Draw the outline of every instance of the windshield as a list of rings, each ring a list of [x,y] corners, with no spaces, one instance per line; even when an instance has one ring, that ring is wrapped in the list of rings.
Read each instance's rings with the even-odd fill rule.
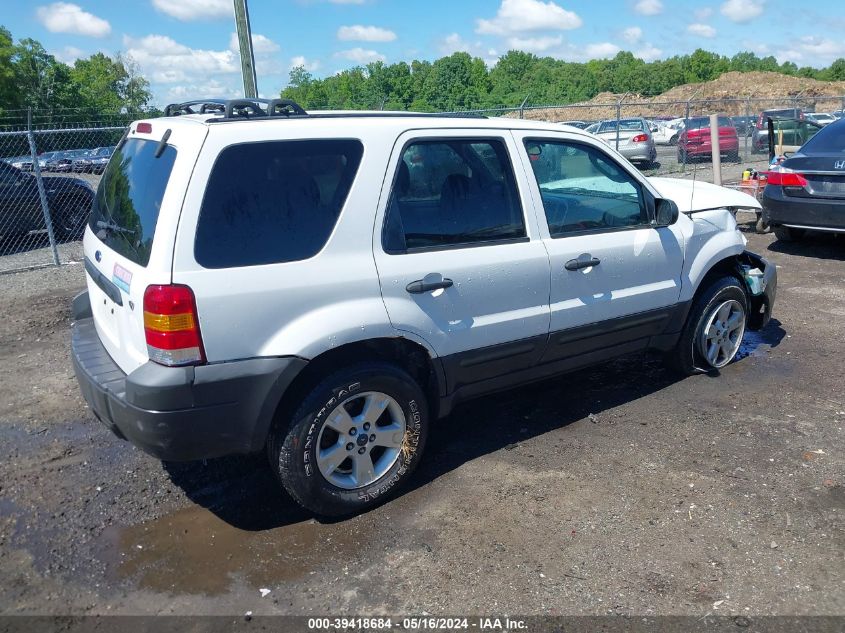
[[[176,156],[176,149],[167,145],[159,158],[154,157],[159,144],[155,141],[135,139],[126,140],[122,148],[114,152],[114,157],[109,163],[98,188],[89,224],[90,228],[108,247],[141,266],[146,266],[149,260],[153,239],[163,197]]]

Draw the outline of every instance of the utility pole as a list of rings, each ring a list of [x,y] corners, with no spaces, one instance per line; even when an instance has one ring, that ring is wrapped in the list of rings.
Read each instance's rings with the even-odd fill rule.
[[[233,0],[236,26],[241,62],[245,98],[258,98],[257,82],[249,16],[247,5],[247,0]]]

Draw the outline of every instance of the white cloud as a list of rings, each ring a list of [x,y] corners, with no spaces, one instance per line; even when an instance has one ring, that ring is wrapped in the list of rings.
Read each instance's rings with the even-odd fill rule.
[[[604,42],[602,43],[596,43],[587,45],[585,49],[586,55],[588,59],[602,59],[614,57],[621,50],[619,46],[608,42]]]
[[[216,75],[239,72],[238,56],[231,50],[214,50],[194,49],[179,43],[167,36],[153,34],[139,39],[124,37],[123,43],[128,55],[134,59],[152,83],[180,83],[195,82],[199,85],[203,85],[203,79],[211,80]],[[206,93],[206,89],[199,92]]]
[[[663,55],[663,51],[651,44],[645,44],[642,48],[633,52],[634,56],[648,62],[658,59]]]
[[[374,26],[352,25],[354,26],[341,26],[337,32],[337,39],[343,41],[385,42],[390,42],[397,39],[397,35],[392,31],[382,28]]]
[[[280,51],[280,46],[275,42],[264,35],[253,33],[252,36],[253,50],[253,54],[257,56],[265,54],[271,54]],[[229,49],[237,53],[240,51],[237,33],[233,32],[230,36]]]
[[[366,50],[360,47],[349,49],[335,53],[335,57],[349,60],[361,65],[379,61],[384,62],[386,61],[386,57],[382,54],[374,50]]]
[[[234,14],[233,3],[229,0],[151,0],[155,9],[181,21],[187,21],[206,20],[224,18],[232,18]]]
[[[634,11],[639,14],[649,16],[653,16],[662,13],[664,7],[661,0],[639,0],[634,6]]]
[[[535,53],[542,53],[561,46],[563,42],[562,36],[540,36],[542,37],[528,38],[512,37],[507,40],[507,46],[512,49]]]
[[[774,53],[779,63],[790,61],[798,64],[809,65],[818,68],[830,65],[835,60],[845,56],[845,42],[814,36],[805,36],[793,42],[791,47],[787,49],[779,49]]]
[[[216,79],[212,79],[201,83],[188,83],[172,86],[168,88],[164,95],[167,102],[180,102],[197,98],[202,97],[239,98],[243,97],[242,87],[238,84],[225,84]]]
[[[289,64],[289,69],[292,69],[301,66],[305,68],[308,72],[313,72],[319,69],[321,65],[319,60],[310,60],[301,55],[292,57]]]
[[[73,46],[65,46],[59,51],[53,51],[52,54],[57,60],[68,65],[73,65],[76,60],[86,56],[83,50]]]
[[[499,55],[496,49],[489,47],[485,47],[480,40],[472,43],[465,40],[457,33],[452,33],[439,41],[437,45],[439,53],[443,56],[448,56],[456,52],[464,52],[482,59],[488,67],[494,66],[498,60]]]
[[[716,36],[716,29],[709,25],[698,23],[694,23],[687,26],[687,32],[693,35],[706,38],[712,38]]]
[[[728,0],[721,5],[721,13],[733,22],[740,23],[748,22],[758,17],[763,13],[766,0]]]
[[[531,31],[568,30],[579,28],[584,23],[576,13],[566,10],[554,2],[544,2],[540,0],[502,0],[501,4],[495,17],[491,19],[478,19],[476,32],[482,34],[508,36]]]
[[[643,33],[641,27],[634,26],[625,29],[622,33],[622,36],[624,40],[630,43],[635,43],[641,40]]]
[[[111,33],[111,25],[105,20],[85,11],[79,5],[63,2],[56,2],[49,5],[41,6],[36,9],[36,16],[39,22],[49,31],[55,33],[64,33],[94,37],[105,37]]]
[[[696,19],[700,22],[705,20],[712,16],[714,10],[710,7],[703,7],[705,8],[696,9],[694,12]]]

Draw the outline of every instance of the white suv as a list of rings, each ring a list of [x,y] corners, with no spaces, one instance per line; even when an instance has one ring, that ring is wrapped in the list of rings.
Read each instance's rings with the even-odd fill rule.
[[[168,108],[169,117],[135,122],[113,155],[102,180],[83,240],[88,291],[74,299],[73,360],[81,389],[94,414],[120,436],[163,460],[189,460],[266,450],[284,488],[304,506],[321,515],[345,515],[374,505],[405,481],[419,461],[432,420],[446,416],[458,402],[640,350],[658,350],[682,373],[719,370],[734,358],[746,327],[761,328],[770,316],[776,289],[775,267],[747,251],[730,209],[759,206],[751,196],[706,184],[645,177],[595,136],[556,125],[512,119],[460,118],[400,113],[307,113],[291,102],[196,102]]]

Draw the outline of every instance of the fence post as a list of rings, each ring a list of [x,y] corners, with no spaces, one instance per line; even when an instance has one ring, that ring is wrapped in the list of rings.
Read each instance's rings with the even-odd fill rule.
[[[720,141],[718,114],[711,114],[709,118],[710,122],[711,149],[711,153],[713,172],[713,183],[716,185],[722,185]]]
[[[46,228],[51,247],[54,264],[59,267],[60,261],[55,238],[49,207],[37,154],[36,146],[34,136],[32,129],[32,111],[29,107],[27,117],[27,136],[34,173],[36,180],[39,197]]]
[[[524,119],[524,109],[527,102],[531,95],[529,94],[528,94],[523,101],[520,106],[519,111],[520,112],[519,117],[520,119]]]
[[[751,99],[749,96],[746,100],[746,106],[745,110],[746,122],[744,140],[744,152],[743,159],[747,161],[749,159],[749,155],[748,142],[749,136],[754,135],[754,128],[751,124]],[[751,135],[748,132],[751,126]]]

